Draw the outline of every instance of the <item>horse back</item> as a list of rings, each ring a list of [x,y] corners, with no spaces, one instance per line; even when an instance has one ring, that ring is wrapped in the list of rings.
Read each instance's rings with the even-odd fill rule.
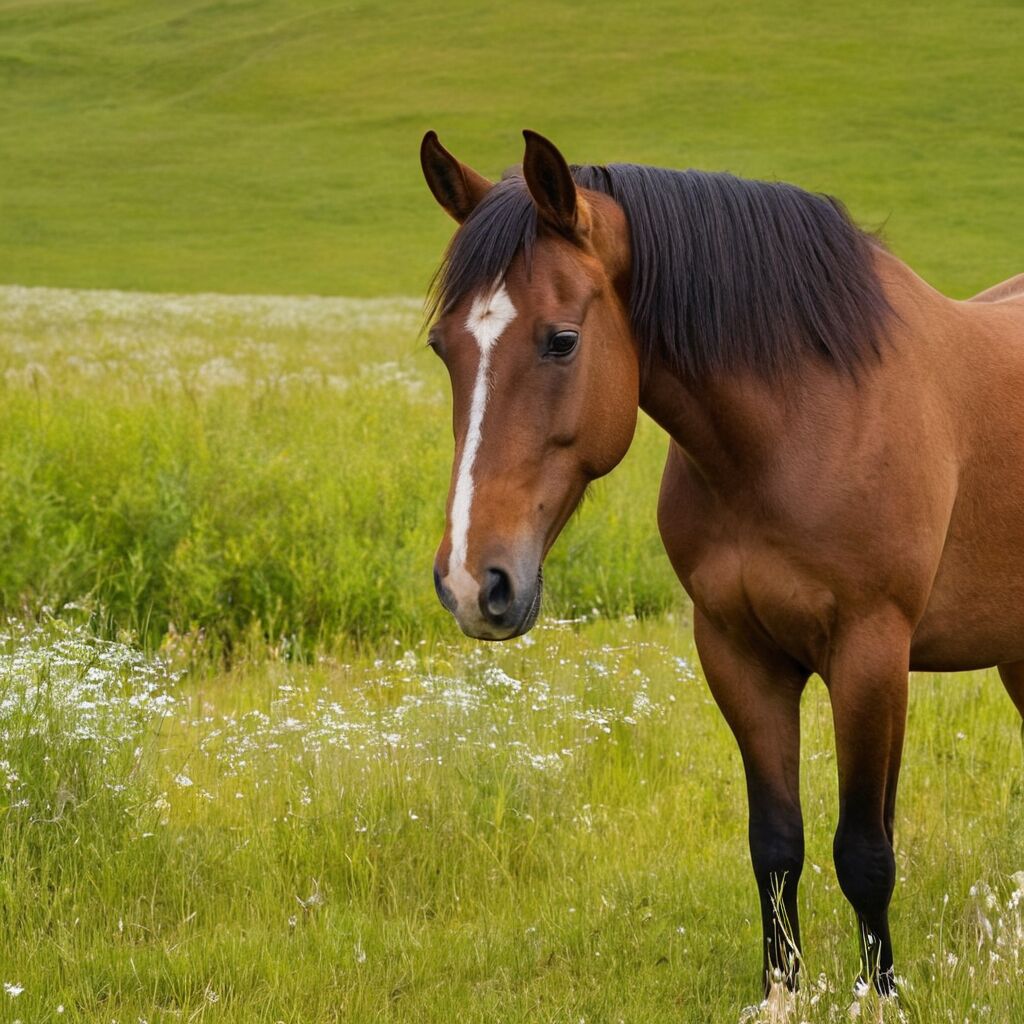
[[[997,284],[971,297],[968,301],[985,303],[1024,300],[1024,272]]]

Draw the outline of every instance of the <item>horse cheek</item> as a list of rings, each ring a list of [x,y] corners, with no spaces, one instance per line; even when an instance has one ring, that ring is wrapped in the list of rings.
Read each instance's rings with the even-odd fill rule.
[[[588,405],[590,422],[582,435],[590,439],[586,461],[588,474],[593,478],[601,477],[614,469],[628,451],[635,433],[639,403],[639,382],[636,364],[627,352],[616,359],[609,359],[591,393],[592,397]]]

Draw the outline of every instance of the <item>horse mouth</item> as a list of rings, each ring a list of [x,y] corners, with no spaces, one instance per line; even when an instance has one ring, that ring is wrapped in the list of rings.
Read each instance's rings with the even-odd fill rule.
[[[478,635],[472,634],[475,638],[491,642],[503,642],[511,640],[523,635],[530,631],[536,623],[542,606],[543,590],[543,569],[539,567],[537,577],[536,586],[530,603],[519,622],[501,634]]]
[[[536,622],[539,615],[542,603],[543,593],[543,569],[539,567],[538,571],[537,582],[532,602],[523,621],[514,636],[522,635],[532,629]]]

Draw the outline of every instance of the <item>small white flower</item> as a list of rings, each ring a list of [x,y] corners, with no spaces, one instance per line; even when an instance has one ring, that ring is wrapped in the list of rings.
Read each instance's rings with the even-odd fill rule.
[[[16,998],[24,991],[24,987],[20,984],[16,983],[5,982],[3,987],[7,995],[11,998]]]
[[[188,788],[193,786],[193,781],[185,773],[180,773],[175,776],[174,781],[180,788]]]

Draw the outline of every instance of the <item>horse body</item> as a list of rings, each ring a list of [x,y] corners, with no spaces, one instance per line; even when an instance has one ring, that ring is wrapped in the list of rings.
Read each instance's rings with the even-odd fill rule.
[[[792,971],[786,950],[800,945],[795,889],[804,860],[799,802],[799,697],[812,670],[828,685],[836,722],[842,813],[834,847],[840,883],[861,917],[863,955],[881,991],[892,991],[892,955],[885,912],[894,882],[891,842],[906,706],[907,669],[953,671],[998,665],[1009,693],[1024,715],[1024,300],[1005,297],[992,305],[954,302],[936,293],[892,257],[880,254],[881,272],[896,316],[885,358],[856,382],[811,365],[784,387],[734,374],[696,390],[663,371],[641,396],[642,405],[672,438],[659,501],[659,528],[672,565],[694,604],[695,640],[709,686],[740,744],[748,776],[751,852],[762,895],[766,973]]]
[[[951,672],[1024,660],[1024,408],[1024,296],[991,305],[954,302],[932,290],[892,256],[878,255],[897,320],[884,361],[855,382],[814,365],[784,386],[731,374],[696,392],[667,372],[658,372],[641,397],[641,405],[673,438],[662,483],[658,520],[667,552],[684,587],[703,616],[721,628],[751,631],[802,665],[825,676],[830,652],[846,620],[860,621],[884,609],[903,618],[910,632],[910,668]]]
[[[1024,295],[1006,296],[999,301],[941,302],[948,311],[945,349],[953,354],[939,390],[956,431],[958,480],[957,494],[929,601],[913,637],[911,668],[950,671],[1006,665],[1024,658],[1024,399]],[[1024,288],[1024,277],[1006,283]]]
[[[863,974],[885,995],[896,990],[887,910],[895,881],[893,828],[910,670],[956,670],[995,666],[1024,716],[1024,274],[961,303],[942,296],[850,222],[837,202],[779,184],[622,165],[570,168],[553,144],[529,132],[522,172],[494,185],[457,161],[428,132],[420,156],[436,199],[461,225],[441,269],[433,345],[452,379],[456,455],[445,533],[435,563],[435,587],[467,635],[505,640],[532,627],[540,600],[540,564],[591,481],[612,469],[630,446],[639,406],[671,437],[658,506],[659,529],[674,570],[693,601],[695,642],[709,688],[737,739],[747,779],[750,851],[763,919],[763,983],[796,984],[801,946],[796,894],[805,854],[799,788],[800,698],[812,672],[827,685],[835,725],[840,811],[833,851],[839,884],[858,916]]]

